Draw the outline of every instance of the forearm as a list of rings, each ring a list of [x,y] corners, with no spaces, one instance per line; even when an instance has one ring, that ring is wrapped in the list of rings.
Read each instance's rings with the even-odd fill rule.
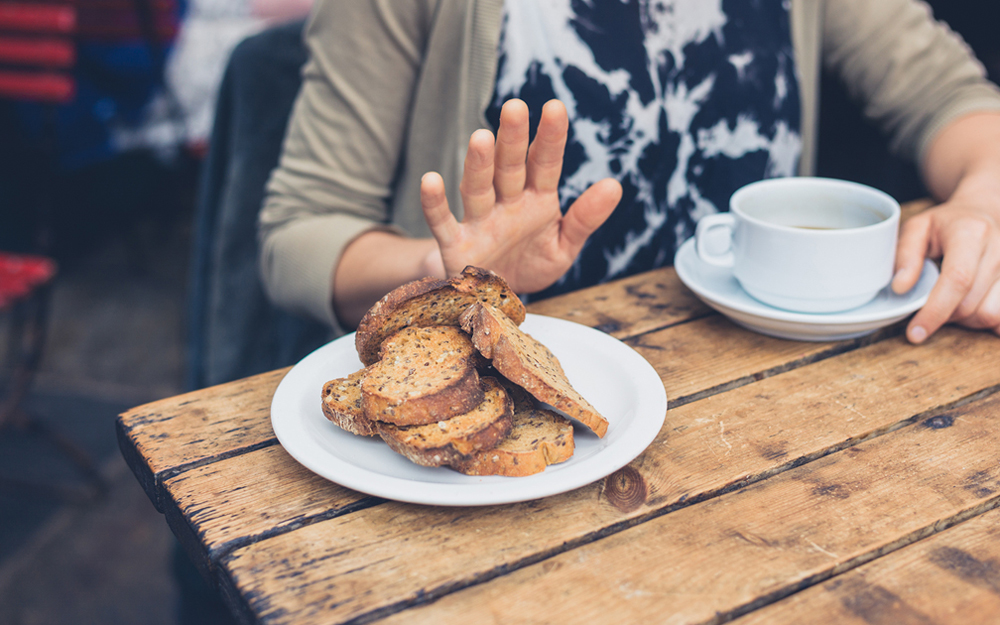
[[[346,247],[333,274],[331,288],[334,310],[344,326],[356,327],[367,310],[385,294],[401,284],[428,276],[443,278],[445,273],[437,243],[433,238],[416,239],[381,230],[373,230],[360,235]]]
[[[942,201],[964,196],[993,199],[996,206],[1000,209],[1000,112],[985,112],[967,115],[957,119],[943,129],[929,146],[922,165],[924,179],[929,191],[937,200]]]

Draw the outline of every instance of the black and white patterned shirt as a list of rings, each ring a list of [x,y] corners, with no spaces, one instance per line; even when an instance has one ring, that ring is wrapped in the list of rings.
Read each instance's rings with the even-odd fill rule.
[[[553,295],[672,263],[676,248],[693,233],[695,223],[702,216],[727,209],[730,195],[740,186],[762,178],[794,175],[801,151],[799,94],[790,33],[788,0],[507,0],[499,48],[496,90],[486,118],[497,128],[501,104],[512,97],[522,98],[530,107],[533,136],[543,103],[558,97],[569,111],[570,129],[559,193],[564,211],[590,184],[610,176],[622,181],[624,198],[607,222],[593,235],[566,276],[539,296]]]

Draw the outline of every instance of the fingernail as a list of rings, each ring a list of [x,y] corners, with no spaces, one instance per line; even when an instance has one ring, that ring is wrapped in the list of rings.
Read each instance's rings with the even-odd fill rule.
[[[910,331],[909,335],[911,342],[916,343],[920,343],[924,341],[927,337],[927,332],[923,327],[919,326],[914,326]]]

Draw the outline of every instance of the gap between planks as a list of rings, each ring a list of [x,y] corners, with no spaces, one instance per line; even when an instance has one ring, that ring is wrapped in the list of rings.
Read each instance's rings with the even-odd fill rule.
[[[1000,390],[1000,386],[994,386],[945,405],[933,408],[877,432],[847,441],[817,453],[804,456],[788,463],[723,487],[708,491],[636,517],[624,520],[563,543],[560,547],[481,573],[468,582],[443,585],[423,594],[416,601],[403,601],[382,607],[343,622],[343,625],[364,625],[381,620],[411,608],[429,604],[444,596],[488,582],[520,569],[539,564],[552,558],[649,522],[666,515],[740,490],[830,455],[926,421],[943,412],[957,409],[980,400],[986,399]],[[761,598],[696,625],[715,625],[728,622],[855,568],[970,519],[1000,507],[1000,495],[973,508],[914,531],[883,548],[856,557],[830,570],[811,577],[796,585],[780,589]],[[232,580],[227,578],[226,583],[232,586]]]
[[[715,387],[710,391],[699,392],[671,403],[670,408],[675,409],[685,404],[759,381],[865,347],[897,335],[900,331],[889,332],[832,344],[829,348],[810,354]],[[297,518],[292,522],[271,528],[266,531],[240,537],[206,549],[207,562],[203,572],[211,577],[220,560],[235,550],[256,542],[279,536],[313,524],[383,504],[383,499],[362,496],[359,500],[320,513]],[[660,515],[709,499],[811,461],[876,435],[880,435],[892,430],[886,429],[860,438],[853,438],[820,453],[797,458],[772,470],[737,482],[724,488],[707,491],[642,517],[634,518],[606,527],[590,536],[566,544],[578,545],[616,533]],[[272,445],[258,444],[193,461],[164,473],[162,480],[172,479],[187,472]],[[177,535],[186,537],[191,543],[187,550],[197,549],[196,531],[178,511],[169,508],[179,508],[179,502],[168,508],[167,521]],[[936,407],[932,410],[950,409],[968,397]],[[894,427],[900,427],[921,417],[923,413],[910,417],[908,422],[897,423]],[[531,564],[533,560],[519,563],[518,567]],[[555,554],[545,554],[536,559],[549,557]],[[197,553],[191,553],[193,559],[197,559]],[[270,439],[270,443],[277,443],[276,439]]]
[[[558,601],[572,603],[579,594],[560,598],[556,602],[552,586],[578,588],[577,582],[570,582],[580,576],[582,571],[601,572],[599,575],[614,577],[613,573],[600,566],[602,561],[623,562],[632,551],[626,545],[646,545],[644,538],[649,538],[656,530],[649,525],[644,528],[636,528],[643,533],[626,542],[622,537],[608,545],[593,544],[584,546],[589,552],[574,559],[566,559],[570,554],[547,563],[540,560],[533,564],[543,564],[533,570],[516,570],[516,582],[509,579],[497,579],[510,571],[504,571],[488,580],[477,578],[461,588],[449,588],[446,592],[438,593],[436,588],[413,599],[383,606],[342,621],[343,623],[362,624],[387,619],[387,624],[406,623],[454,622],[456,615],[475,620],[476,616],[465,611],[472,606],[484,613],[482,617],[494,610],[498,600],[507,605],[517,605],[519,610],[530,610],[524,605],[525,595],[553,597],[552,608],[558,610]],[[786,571],[781,580],[749,582],[750,588],[742,588],[730,601],[730,605],[724,607],[713,604],[696,609],[682,622],[701,625],[717,625],[744,616],[855,569],[917,542],[937,535],[960,524],[1000,508],[1000,496],[996,490],[998,476],[995,472],[982,480],[992,480],[990,488],[980,486],[974,496],[980,500],[947,504],[954,508],[940,516],[929,515],[913,523],[902,522],[899,532],[887,536],[885,541],[875,540],[874,536],[878,535],[877,524],[869,527],[870,541],[862,545],[856,555],[846,554],[844,558],[821,547],[804,535],[800,537],[818,553],[834,559],[829,565],[808,565],[803,561],[796,566],[802,569],[802,573]],[[940,431],[979,411],[976,418],[982,425],[999,404],[998,399],[986,396],[983,402],[972,406],[951,419],[941,420],[939,416],[929,417],[916,421],[923,429],[910,429],[900,432],[907,438],[891,440],[890,450],[896,447],[903,449],[913,446],[906,439],[916,437],[916,448],[920,448],[922,438],[932,431]],[[815,484],[815,489],[824,485],[823,476],[828,478],[842,472],[839,468],[827,475],[832,465],[828,462],[819,469],[820,473],[798,475],[790,474],[782,476],[783,483],[757,486],[771,493],[770,499],[774,498],[775,492],[785,492],[788,483]],[[759,535],[754,534],[751,526],[749,537],[737,533],[732,535],[750,545],[762,549],[776,547],[769,541],[787,538],[785,532],[793,530],[800,531],[804,529],[793,522],[781,521],[775,534],[765,532]],[[590,606],[577,608],[576,617],[580,618],[598,608],[615,609],[615,599],[607,603],[598,598],[589,600]],[[669,606],[656,606],[647,602],[633,617],[644,613],[643,621],[649,617],[651,610],[655,611]],[[876,450],[876,458],[883,457],[883,461],[895,457],[903,457],[895,453]],[[721,596],[735,591],[724,587],[714,589],[714,595]],[[725,512],[728,506],[743,509],[731,499],[717,513]],[[930,481],[923,488],[931,493],[935,488],[935,484]],[[451,594],[461,590],[474,593],[463,597]],[[673,519],[673,525],[691,520],[686,517]],[[743,600],[738,596],[739,592],[755,596],[748,600]],[[681,588],[671,591],[679,597],[685,594],[685,590]],[[857,469],[852,469],[848,464],[846,477],[850,478]],[[836,493],[831,496],[836,499],[847,497],[847,493]],[[867,454],[872,448],[868,445],[868,449],[857,449],[858,454]],[[788,563],[776,567],[777,572],[790,567]],[[927,478],[932,474],[926,473],[916,475],[916,479]],[[558,577],[557,581],[546,579],[551,572]],[[559,612],[569,621],[577,622],[572,616]],[[721,530],[733,524],[723,521]],[[717,500],[711,504],[717,507],[724,500]],[[828,545],[834,550],[844,553],[839,547]],[[694,516],[704,516],[706,511],[702,510]],[[933,452],[928,452],[930,460],[936,457]],[[663,559],[670,560],[670,554],[663,554]],[[686,547],[679,547],[680,551],[676,556],[685,551]],[[683,535],[677,539],[686,545]],[[901,461],[900,467],[907,466],[907,461]],[[628,584],[630,578],[626,577],[622,584]],[[972,490],[974,485],[966,484],[966,488]],[[644,586],[638,586],[635,592],[640,592]],[[601,592],[587,597],[603,596]],[[741,493],[733,493],[736,498],[742,497]],[[833,480],[832,485],[837,486],[839,482]],[[670,591],[664,591],[666,596],[670,596]],[[742,527],[741,523],[737,521],[736,526]],[[724,545],[714,550],[725,549]],[[512,596],[506,591],[515,591]],[[778,573],[771,572],[771,578]],[[674,603],[683,600],[675,598]],[[833,532],[837,531],[835,522]],[[619,601],[618,608],[623,608]],[[494,582],[491,588],[489,582]]]
[[[674,409],[695,401],[719,394],[805,366],[809,365],[893,338],[901,334],[903,326],[898,325],[865,337],[832,343],[829,348],[733,380],[687,395],[669,400],[669,409]],[[153,488],[161,490],[164,481],[175,477],[183,473],[221,461],[279,444],[278,440],[272,437],[262,441],[202,457],[159,472],[153,475]],[[708,317],[721,317],[714,313],[713,315],[693,317],[680,322],[667,324],[643,334],[662,331],[702,320]],[[631,346],[638,345],[637,341],[643,335],[639,335],[622,341]],[[160,502],[154,500],[158,510],[162,511]]]
[[[446,582],[420,592],[417,602],[425,602],[460,588],[477,585],[496,577],[550,558],[571,548],[606,537],[654,519],[668,512],[688,507],[696,501],[704,501],[732,491],[830,454],[834,451],[872,439],[903,428],[922,418],[967,404],[975,400],[990,396],[999,389],[995,384],[989,387],[962,394],[953,394],[951,402],[939,402],[912,414],[906,419],[896,420],[868,433],[850,438],[836,445],[805,456],[752,476],[747,476],[700,494],[698,499],[683,496],[672,507],[646,514],[641,514],[638,519],[625,520],[582,534],[575,540],[560,547],[540,550],[524,557],[506,562],[494,568],[477,572],[466,580],[455,583]],[[417,603],[409,603],[401,608],[399,603],[394,603],[400,610]],[[957,332],[954,337],[962,337],[965,333]],[[768,401],[765,396],[762,401]]]

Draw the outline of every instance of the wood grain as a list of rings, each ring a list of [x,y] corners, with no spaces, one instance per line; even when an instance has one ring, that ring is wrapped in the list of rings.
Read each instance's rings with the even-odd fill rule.
[[[318,480],[284,453],[267,449],[247,453],[245,458],[234,458],[181,474],[163,483],[172,505],[167,508],[169,521],[179,536],[196,535],[198,539],[182,539],[194,551],[202,542],[204,552],[212,556],[206,568],[212,568],[219,555],[235,545],[244,543],[264,531],[256,522],[260,514],[277,529],[324,519],[327,508],[314,508],[311,488],[298,484],[306,474],[312,486]],[[691,322],[698,326],[686,333],[677,327],[651,334],[636,346],[662,374],[669,396],[682,389],[686,392],[704,392],[711,388],[731,388],[776,375],[795,363],[800,366],[842,352],[854,343],[821,344],[786,341],[746,332],[718,316]],[[767,448],[770,460],[780,460],[777,444],[772,441]],[[611,500],[620,492],[624,492],[625,483],[619,490],[608,486],[604,494]],[[244,502],[255,502],[256,509],[248,516]],[[668,417],[673,423],[677,414],[676,408],[669,408]],[[728,346],[725,352],[711,348],[720,344]],[[713,441],[717,434],[710,430],[705,435]],[[229,492],[238,492],[238,498],[231,497]],[[339,509],[339,504],[331,503],[332,509]],[[909,353],[904,343],[901,353]]]
[[[958,401],[1000,384],[1000,368],[994,367],[996,341],[981,341],[982,334],[947,328],[920,349],[892,339],[763,380],[669,411],[666,425],[654,443],[630,466],[635,472],[626,479],[642,479],[647,498],[639,506],[605,495],[606,487],[620,476],[559,496],[514,506],[470,509],[433,508],[389,503],[312,525],[238,549],[221,561],[232,590],[239,588],[252,611],[270,622],[339,622],[439,596],[620,531],[635,523],[762,479],[908,423],[911,417]],[[306,562],[323,561],[323,567],[308,566]]]
[[[536,303],[531,311],[561,316],[601,328],[619,337],[635,337],[628,342],[659,370],[672,405],[688,401],[708,392],[723,390],[856,347],[872,339],[831,343],[802,343],[771,338],[741,329],[722,317],[710,312],[680,283],[671,267]],[[277,443],[269,424],[270,399],[288,368],[136,407],[120,416],[116,423],[121,451],[156,507],[162,511],[162,481],[182,470]],[[604,312],[613,311],[617,320],[612,324]],[[638,335],[653,328],[665,328],[661,331]]]
[[[224,459],[186,471],[165,480],[164,487],[171,497],[165,506],[166,519],[192,560],[208,579],[214,579],[214,563],[224,554],[244,544],[296,529],[310,523],[335,517],[381,501],[334,484],[310,471],[290,457],[283,447],[277,445]]]
[[[873,337],[835,342],[803,342],[780,339],[745,330],[719,314],[625,340],[627,344],[637,351],[657,370],[666,389],[670,406],[675,407],[708,395],[724,391],[824,359],[899,333],[899,328],[889,329]]]
[[[858,341],[800,343],[769,338],[739,328],[706,307],[666,268],[532,304],[528,311],[575,320],[626,341],[656,367],[671,402],[665,425],[647,452],[603,480],[568,493],[516,505],[459,509],[383,502],[328,482],[300,466],[277,444],[269,423],[269,400],[287,369],[139,407],[120,416],[116,430],[127,461],[182,543],[245,621],[267,623],[568,622],[720,622],[735,618],[741,623],[912,623],[985,622],[1000,612],[1000,449],[996,415],[1000,413],[998,337],[947,327],[919,348],[899,337],[901,323]],[[904,220],[931,205],[925,202],[905,205]]]
[[[613,613],[617,622],[720,623],[919,540],[1000,505],[1000,430],[995,426],[1000,397],[992,397],[944,415],[930,416],[915,424],[846,449],[752,486],[675,512],[491,581],[450,595],[430,605],[406,611],[385,623],[467,623],[536,622],[591,623]]]
[[[270,398],[290,367],[202,390],[139,406],[119,416],[116,422],[116,432],[124,457],[157,509],[162,511],[161,481],[186,467],[277,443],[270,425]]]
[[[809,588],[734,621],[735,625],[796,625],[837,623],[841,625],[895,625],[996,623],[1000,618],[1000,509],[994,509],[823,583]]]
[[[289,368],[275,371],[140,406],[120,415],[116,423],[119,445],[126,460],[157,509],[162,510],[162,481],[180,470],[276,443],[269,421],[270,398]],[[532,312],[560,316],[593,326],[620,337],[637,335],[649,329],[679,323],[712,313],[681,284],[671,267],[628,278],[619,282],[586,289],[540,302],[529,307]]]
[[[562,318],[601,330],[619,339],[627,338],[715,313],[682,284],[673,268],[669,267],[635,275],[610,283],[584,289],[556,297],[532,303],[528,307],[528,312]]]

